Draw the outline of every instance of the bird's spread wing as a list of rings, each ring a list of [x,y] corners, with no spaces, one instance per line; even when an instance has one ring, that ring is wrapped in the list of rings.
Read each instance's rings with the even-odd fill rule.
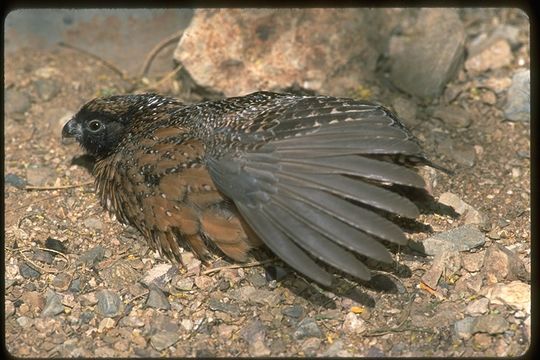
[[[359,254],[384,262],[390,262],[392,258],[380,239],[399,244],[406,244],[406,237],[398,226],[371,209],[377,208],[412,219],[418,215],[418,209],[411,201],[379,185],[383,183],[423,188],[425,183],[415,171],[387,160],[399,155],[406,157],[422,157],[419,146],[405,128],[385,109],[377,105],[352,100],[305,98],[289,110],[282,112],[272,128],[265,128],[263,133],[253,135],[273,138],[263,146],[249,150],[239,150],[221,158],[207,159],[210,174],[214,182],[223,193],[232,199],[246,221],[270,249],[293,268],[324,285],[330,285],[332,277],[312,259],[315,258],[361,279],[370,279],[370,271],[354,254]]]

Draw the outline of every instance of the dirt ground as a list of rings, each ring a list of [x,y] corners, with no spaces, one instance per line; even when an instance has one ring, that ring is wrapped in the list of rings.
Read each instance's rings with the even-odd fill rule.
[[[525,16],[496,12],[486,31],[505,20],[518,28],[523,47],[512,48],[512,63],[491,72],[473,75],[463,69],[441,97],[417,110],[418,123],[413,130],[434,161],[456,169],[453,176],[429,171],[434,198],[450,191],[485,217],[483,224],[476,225],[486,236],[484,245],[458,254],[462,257],[453,268],[443,260],[444,270],[434,289],[426,285],[425,275],[433,271],[434,256],[423,256],[409,247],[395,250],[396,265],[376,270],[372,282],[360,283],[342,277],[333,291],[322,289],[285,268],[280,262],[236,268],[224,258],[205,265],[186,255],[188,269],[179,269],[155,255],[133,229],[123,227],[106,214],[95,197],[89,161],[78,146],[61,144],[61,127],[82,104],[95,96],[150,90],[185,98],[179,82],[172,77],[156,85],[156,80],[125,79],[102,62],[76,50],[63,47],[46,50],[21,49],[5,58],[5,91],[10,93],[12,113],[8,112],[4,124],[5,168],[5,338],[7,351],[17,357],[131,356],[517,356],[529,349],[530,319],[528,312],[494,301],[485,302],[484,287],[515,282],[530,284],[530,276],[512,278],[512,267],[524,267],[530,275],[530,123],[504,121],[505,90],[499,93],[484,84],[491,79],[511,78],[517,68],[529,65],[529,25]],[[465,216],[456,217],[426,212],[418,220],[426,229],[408,234],[415,242],[466,224]],[[435,118],[432,114],[448,105],[449,99],[468,113],[468,123],[449,123]],[[508,275],[492,273],[505,267],[488,262],[490,256],[509,255],[497,246],[501,245],[512,252]],[[455,324],[466,318],[482,319],[484,327],[463,336]],[[382,101],[392,99],[393,93],[384,90]],[[467,26],[467,32],[479,25],[472,20]],[[457,97],[448,93],[459,88]]]

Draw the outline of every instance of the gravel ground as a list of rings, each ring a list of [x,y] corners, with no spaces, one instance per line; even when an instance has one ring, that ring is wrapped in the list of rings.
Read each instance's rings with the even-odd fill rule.
[[[453,177],[427,169],[424,174],[439,205],[430,204],[409,231],[410,246],[394,250],[396,264],[384,267],[374,264],[374,279],[362,284],[340,274],[335,289],[323,289],[292,272],[269,253],[260,249],[244,267],[219,257],[204,265],[185,252],[186,268],[179,269],[150,251],[139,234],[109,218],[99,205],[93,190],[90,161],[76,145],[61,145],[60,134],[63,125],[82,103],[95,96],[152,89],[175,96],[186,97],[174,77],[159,84],[124,79],[100,61],[72,49],[60,48],[49,50],[22,49],[5,58],[5,339],[8,352],[17,357],[300,356],[518,356],[527,351],[530,341],[530,122],[519,120],[520,70],[529,68],[529,21],[517,10],[493,10],[486,21],[478,21],[474,12],[463,12],[469,44],[499,28],[504,36],[466,60],[456,79],[449,84],[442,97],[424,105],[375,85],[380,101],[393,105],[401,115],[417,114],[413,130],[436,162],[457,169]],[[455,215],[443,210],[454,207]]]

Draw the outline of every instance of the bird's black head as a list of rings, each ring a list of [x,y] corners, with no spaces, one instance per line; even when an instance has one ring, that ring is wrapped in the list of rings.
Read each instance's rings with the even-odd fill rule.
[[[146,122],[152,121],[153,115],[169,106],[182,104],[175,100],[154,94],[142,94],[138,95],[120,95],[93,99],[84,105],[64,126],[62,132],[62,138],[74,138],[89,154],[99,157],[104,157],[110,154],[130,131],[134,124],[142,125]]]

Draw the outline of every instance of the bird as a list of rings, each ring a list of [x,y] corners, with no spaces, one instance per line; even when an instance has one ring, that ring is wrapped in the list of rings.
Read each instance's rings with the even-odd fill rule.
[[[407,239],[402,229],[389,219],[393,216],[414,219],[419,215],[418,207],[412,200],[395,191],[395,187],[425,189],[425,183],[417,170],[420,165],[446,170],[428,159],[418,141],[393,112],[381,104],[364,100],[317,95],[302,96],[286,93],[259,91],[247,95],[191,104],[154,93],[117,95],[92,99],[81,107],[62,129],[62,138],[74,138],[88,154],[96,159],[93,171],[97,195],[103,207],[120,222],[135,227],[147,241],[150,248],[172,261],[182,265],[181,254],[186,248],[203,260],[218,253],[238,262],[246,261],[251,250],[263,245],[296,271],[324,286],[332,286],[336,269],[364,281],[370,280],[371,272],[364,262],[368,258],[387,263],[393,262],[388,244],[406,245]]]

